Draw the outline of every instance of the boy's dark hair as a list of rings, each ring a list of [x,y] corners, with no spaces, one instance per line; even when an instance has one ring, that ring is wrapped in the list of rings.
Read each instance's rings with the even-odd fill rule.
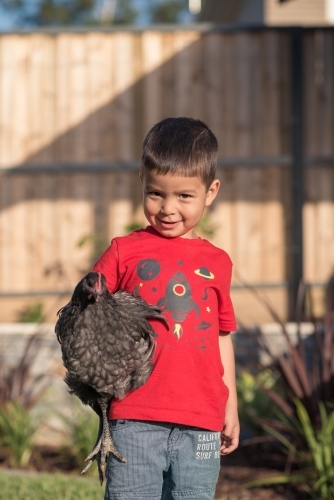
[[[162,175],[170,174],[191,177],[199,176],[208,190],[215,178],[217,161],[218,142],[215,136],[209,128],[202,121],[186,117],[166,118],[155,125],[148,133],[143,144],[143,151],[141,165],[141,175],[145,175],[145,170],[150,170]]]

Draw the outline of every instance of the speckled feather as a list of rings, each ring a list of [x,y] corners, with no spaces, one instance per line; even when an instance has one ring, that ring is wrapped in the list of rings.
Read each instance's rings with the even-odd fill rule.
[[[56,325],[56,333],[61,346],[63,362],[67,370],[65,380],[71,392],[79,397],[84,404],[88,404],[100,413],[96,403],[97,397],[104,396],[108,399],[112,397],[123,398],[128,392],[141,386],[146,382],[153,368],[152,361],[155,347],[154,340],[154,332],[147,319],[154,318],[166,321],[157,307],[149,305],[140,297],[121,290],[111,295],[106,288],[104,276],[102,274],[102,292],[99,297],[98,301],[88,299],[85,287],[88,279],[95,281],[97,273],[89,273],[84,279],[79,282],[75,289],[70,303],[60,310],[60,316]]]

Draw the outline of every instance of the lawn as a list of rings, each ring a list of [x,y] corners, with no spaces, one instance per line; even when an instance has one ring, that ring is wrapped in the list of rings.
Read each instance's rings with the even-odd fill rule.
[[[21,474],[0,472],[0,500],[51,500],[103,500],[104,494],[104,487],[100,486],[98,480],[80,478],[76,478],[59,474],[25,475]]]

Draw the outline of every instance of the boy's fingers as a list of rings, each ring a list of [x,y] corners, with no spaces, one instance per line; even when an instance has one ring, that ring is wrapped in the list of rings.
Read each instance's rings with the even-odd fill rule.
[[[232,437],[231,439],[228,434],[225,433],[225,431],[222,431],[221,434],[221,449],[222,447],[226,447],[226,448],[230,446],[232,441]]]
[[[221,436],[221,440],[220,453],[223,454],[228,454],[235,450],[238,446],[239,442],[238,434],[239,434],[234,428],[230,433],[227,425],[226,428],[222,431]]]
[[[228,446],[223,445],[223,446],[220,447],[220,454],[223,455],[227,455],[238,448],[238,441],[234,443],[232,438],[230,445]]]

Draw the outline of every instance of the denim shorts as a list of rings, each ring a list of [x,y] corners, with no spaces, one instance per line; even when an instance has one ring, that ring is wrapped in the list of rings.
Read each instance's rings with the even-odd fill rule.
[[[201,500],[213,500],[220,467],[220,433],[189,426],[166,423],[130,420],[114,420],[109,422],[114,443],[121,455],[128,461],[124,464],[113,455],[109,455],[106,472],[107,480],[105,495],[105,500],[178,500],[182,499]]]

